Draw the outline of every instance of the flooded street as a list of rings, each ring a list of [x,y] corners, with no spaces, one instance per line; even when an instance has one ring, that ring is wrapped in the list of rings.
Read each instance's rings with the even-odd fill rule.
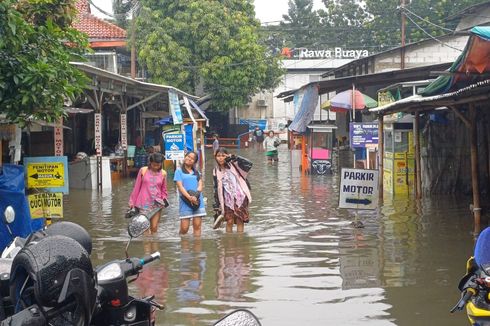
[[[208,200],[208,218],[203,221],[203,237],[179,236],[178,203],[174,182],[168,182],[170,206],[160,222],[158,235],[138,237],[130,247],[130,255],[141,256],[157,250],[161,252],[161,260],[148,265],[137,281],[130,285],[133,294],[139,296],[155,294],[157,300],[167,308],[157,314],[157,325],[209,325],[233,309],[246,308],[255,313],[265,325],[466,325],[466,313],[449,314],[449,310],[459,300],[458,280],[464,274],[466,260],[473,250],[472,219],[468,207],[470,198],[440,197],[416,202],[412,199],[386,200],[380,211],[363,211],[358,214],[366,228],[356,229],[350,225],[355,216],[355,211],[338,208],[338,175],[302,176],[297,167],[291,168],[288,151],[283,144],[278,166],[267,166],[264,154],[253,149],[242,150],[239,154],[253,160],[254,166],[249,177],[252,187],[251,219],[243,234],[225,234],[224,229],[212,230],[212,169],[214,162],[208,151],[204,192]],[[65,200],[65,218],[85,226],[92,235],[94,248],[92,255],[94,266],[115,259],[124,258],[127,221],[124,217],[133,180],[127,179],[113,185],[112,193],[71,189]]]

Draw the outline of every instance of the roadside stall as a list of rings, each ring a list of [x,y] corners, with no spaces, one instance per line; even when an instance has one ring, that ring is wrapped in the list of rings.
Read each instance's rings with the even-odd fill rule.
[[[413,136],[413,119],[412,115],[406,115],[399,119],[396,115],[386,116],[384,122],[384,130],[383,183],[384,190],[393,195],[409,195],[414,193],[414,178],[415,162]]]
[[[316,124],[308,126],[306,146],[301,147],[306,149],[306,155],[301,155],[308,160],[307,166],[308,166],[312,174],[325,175],[323,174],[331,173],[332,163],[333,141],[335,137],[335,131],[338,127],[334,125]]]

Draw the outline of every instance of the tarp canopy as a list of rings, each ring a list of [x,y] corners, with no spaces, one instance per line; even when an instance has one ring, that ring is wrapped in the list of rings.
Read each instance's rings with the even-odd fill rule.
[[[444,75],[439,77],[426,87],[422,94],[424,96],[430,96],[449,92],[466,86],[474,83],[482,79],[482,74],[490,71],[490,27],[485,27],[475,27],[471,29],[471,35],[462,54],[457,59],[448,70],[448,75]]]
[[[295,110],[296,114],[292,122],[289,127],[289,130],[295,132],[302,133],[306,132],[308,124],[313,120],[314,114],[317,107],[319,97],[318,92],[318,85],[308,85],[298,90],[294,95],[294,102]]]

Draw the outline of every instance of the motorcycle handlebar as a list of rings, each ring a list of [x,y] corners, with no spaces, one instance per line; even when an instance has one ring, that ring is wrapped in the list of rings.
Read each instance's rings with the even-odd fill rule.
[[[468,302],[475,293],[474,292],[475,290],[471,288],[469,288],[464,291],[462,296],[460,300],[458,302],[450,311],[452,313],[456,311],[457,310],[462,310],[467,302]]]
[[[123,267],[125,277],[137,275],[140,270],[141,270],[143,266],[157,259],[160,259],[160,252],[155,252],[150,255],[146,256],[142,258],[132,258],[128,259],[124,265],[127,267]]]
[[[148,256],[144,257],[140,260],[141,265],[144,265],[153,261],[157,259],[160,259],[160,252],[157,251]]]

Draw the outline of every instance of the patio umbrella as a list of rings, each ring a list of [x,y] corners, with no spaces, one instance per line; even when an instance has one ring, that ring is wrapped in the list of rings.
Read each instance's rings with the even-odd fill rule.
[[[329,109],[333,112],[346,112],[352,109],[353,105],[352,104],[353,98],[352,94],[352,90],[347,90],[337,94],[331,99],[321,104],[321,109]],[[354,97],[355,98],[354,105],[354,109],[359,110],[366,108],[372,108],[377,107],[377,102],[373,99],[357,90],[355,90]]]

